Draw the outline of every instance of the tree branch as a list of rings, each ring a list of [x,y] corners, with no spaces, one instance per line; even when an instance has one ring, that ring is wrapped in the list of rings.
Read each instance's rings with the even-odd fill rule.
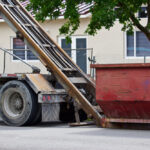
[[[147,11],[148,17],[147,25],[147,28],[149,28],[150,24],[150,0],[148,0],[147,4],[148,3]]]
[[[134,13],[133,13],[129,10],[128,9],[128,8],[125,4],[120,2],[119,4],[121,8],[122,7],[125,11],[128,11],[130,15],[130,17],[129,17],[135,26],[145,34],[150,41],[150,33],[148,28],[143,26],[143,25],[140,24],[139,20],[135,17]],[[150,4],[150,0],[148,0],[149,4]],[[150,12],[150,11],[148,12],[149,14]],[[150,5],[148,6],[150,7]]]
[[[150,41],[150,33],[148,29],[140,24],[139,21],[138,22],[135,16],[136,15],[131,14],[133,15],[130,15],[130,18],[136,27],[142,31],[147,37]]]

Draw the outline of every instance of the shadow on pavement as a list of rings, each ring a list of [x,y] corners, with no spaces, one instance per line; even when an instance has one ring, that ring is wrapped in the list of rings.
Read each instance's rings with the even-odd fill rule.
[[[72,134],[76,134],[85,135],[89,136],[87,135],[93,136],[97,136],[114,137],[120,137],[120,138],[124,137],[141,138],[150,138],[150,124],[125,124],[117,126],[117,128],[103,128],[95,129],[93,132],[93,130],[78,132]]]
[[[91,136],[95,136],[110,137],[115,137],[119,138],[118,137],[122,138],[124,137],[139,138],[144,138],[149,139],[150,137],[150,131],[136,130],[128,130],[112,129],[100,129],[102,130],[98,130],[92,131],[94,130],[88,131],[84,131],[76,133],[70,133],[73,134],[78,134],[86,136],[86,135],[89,136],[89,135]]]
[[[0,121],[0,130],[22,130],[23,129],[28,130],[42,128],[52,128],[50,127],[55,128],[66,128],[70,126],[66,123],[58,122],[46,122],[31,126],[23,126],[21,127],[9,126],[2,121]]]

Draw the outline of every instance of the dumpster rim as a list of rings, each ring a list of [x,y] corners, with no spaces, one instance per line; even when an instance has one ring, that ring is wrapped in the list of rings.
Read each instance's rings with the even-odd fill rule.
[[[96,69],[100,68],[104,69],[105,68],[149,68],[150,67],[150,63],[129,63],[131,64],[127,63],[129,64],[91,64],[90,68],[91,67],[92,68],[96,68]]]

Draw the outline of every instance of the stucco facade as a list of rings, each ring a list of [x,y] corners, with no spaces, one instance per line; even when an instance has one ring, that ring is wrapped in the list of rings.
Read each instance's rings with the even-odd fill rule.
[[[101,63],[105,64],[112,63],[135,63],[142,62],[144,61],[143,57],[137,58],[127,58],[126,55],[126,33],[122,32],[121,29],[122,26],[116,21],[116,22],[113,28],[112,27],[109,31],[104,29],[103,29],[97,33],[98,34],[94,36],[90,36],[85,33],[85,30],[90,20],[89,16],[86,18],[81,18],[81,23],[79,28],[73,36],[74,37],[86,37],[87,41],[87,48],[92,48],[93,50],[93,55],[96,59],[96,63]],[[12,49],[12,37],[15,37],[15,34],[9,27],[4,21],[0,22],[0,47],[8,49]],[[63,36],[59,36],[59,29],[65,21],[64,19],[57,19],[59,20],[54,20],[52,21],[48,20],[41,24],[45,30],[52,38],[55,41],[59,44],[59,38]],[[24,64],[18,61],[14,61],[11,56],[7,55],[6,56],[6,68],[5,72],[8,73],[14,73],[31,72],[30,68]],[[37,66],[41,69],[42,73],[46,73],[47,72],[44,66],[37,60],[33,61],[26,61],[33,65]],[[4,56],[3,52],[0,52],[0,73],[4,72],[3,71],[3,56]],[[87,73],[91,72],[90,71],[90,63],[87,59]],[[87,58],[91,56],[91,52],[87,52]],[[143,19],[143,25],[146,19]],[[148,63],[149,59],[147,59]]]

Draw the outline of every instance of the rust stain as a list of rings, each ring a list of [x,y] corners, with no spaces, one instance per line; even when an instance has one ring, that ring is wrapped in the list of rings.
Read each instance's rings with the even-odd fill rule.
[[[28,74],[26,75],[27,77],[34,85],[39,91],[47,91],[47,92],[51,91],[55,91],[55,90],[43,76],[44,75],[38,74]]]
[[[105,118],[105,121],[108,122],[114,122],[127,123],[150,123],[150,119],[136,119],[122,118]]]

